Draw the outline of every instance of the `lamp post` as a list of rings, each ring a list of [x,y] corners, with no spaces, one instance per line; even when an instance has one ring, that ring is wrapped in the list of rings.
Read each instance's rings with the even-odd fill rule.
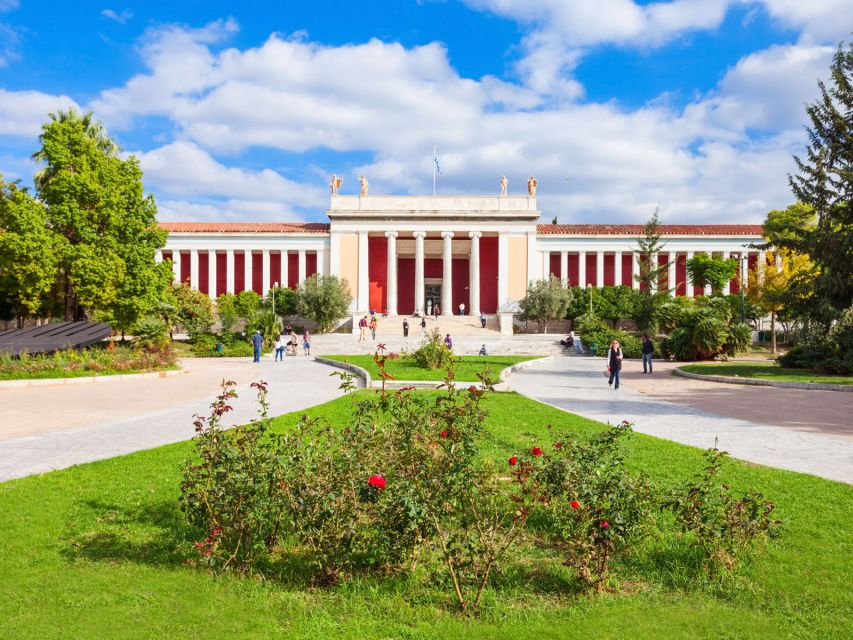
[[[586,286],[589,293],[589,313],[592,317],[593,313],[592,292],[593,286],[589,283],[588,282]]]
[[[272,309],[275,315],[278,315],[276,314],[275,303],[275,292],[278,287],[278,283],[277,281],[273,283],[272,296]]]
[[[744,255],[742,251],[739,258],[740,294],[741,292],[741,324],[745,323],[745,293],[744,270],[744,261],[748,261],[748,254]]]

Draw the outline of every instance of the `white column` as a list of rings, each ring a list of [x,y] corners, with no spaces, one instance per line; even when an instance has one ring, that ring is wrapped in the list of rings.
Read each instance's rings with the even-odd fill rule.
[[[208,250],[208,294],[211,300],[215,300],[217,296],[217,284],[218,280],[217,273],[217,254],[215,250]]]
[[[578,287],[585,288],[587,283],[586,280],[586,251],[578,251]]]
[[[306,278],[306,249],[300,249],[298,255],[298,284],[301,285]],[[367,250],[365,246],[365,263],[366,261],[366,252]],[[359,257],[359,264],[361,267],[361,257]],[[361,246],[359,246],[359,250],[361,250]],[[365,239],[367,237],[365,232]],[[365,268],[366,271],[366,265]]]
[[[329,275],[340,277],[340,236],[336,233],[330,233],[329,256]]]
[[[560,276],[563,286],[568,286],[568,251],[561,251],[560,260]]]
[[[424,278],[424,240],[426,233],[425,231],[416,231],[413,233],[415,240],[415,313],[422,316],[425,312],[424,307],[424,289],[425,285]]]
[[[251,250],[244,250],[244,290],[253,290],[253,258]]]
[[[443,267],[441,315],[446,316],[453,315],[452,302],[452,244],[453,232],[442,232],[441,236],[443,240]]]
[[[232,294],[235,292],[235,263],[234,250],[230,248],[226,250],[226,292]]]
[[[269,249],[262,249],[262,296],[267,296],[270,290],[271,286],[270,259],[270,253]]]
[[[667,262],[668,288],[672,297],[675,297],[676,293],[676,272],[677,256],[676,252],[669,252]]]
[[[172,267],[175,280],[176,283],[181,283],[181,255],[179,250],[172,250]]]
[[[640,272],[640,256],[639,252],[635,251],[632,254],[632,276],[631,280],[633,289],[639,290],[640,286],[638,279]]]
[[[508,299],[508,236],[499,232],[498,239],[498,312]]]
[[[623,252],[617,250],[614,254],[614,286],[622,286],[622,279],[623,275],[622,270],[622,258]]]
[[[162,250],[158,248],[159,249],[155,249],[155,263],[158,264],[162,262],[163,260]]]
[[[280,278],[279,283],[282,288],[287,288],[289,275],[288,271],[289,267],[288,262],[288,253],[285,249],[280,252]]]
[[[394,231],[390,231],[385,233],[387,240],[387,267],[386,288],[387,286],[386,301],[387,313],[391,316],[397,316],[398,310],[397,256],[396,243],[398,232]]]
[[[326,251],[323,249],[319,249],[316,251],[317,261],[316,259],[317,269],[317,273],[321,276],[325,276],[327,271],[326,268]]]
[[[468,233],[471,241],[469,264],[469,314],[472,316],[479,316],[480,312],[480,255],[479,240],[482,234],[481,232],[474,231]]]
[[[190,287],[196,290],[199,290],[199,268],[198,249],[190,249]]]
[[[546,280],[550,279],[550,251],[542,251],[542,279]]]
[[[727,280],[725,284],[722,291],[723,295],[730,295],[731,291],[731,280]],[[731,259],[733,254],[730,252],[724,252],[723,255],[724,258]]]
[[[688,298],[694,298],[694,286],[687,271],[685,271],[686,285],[686,294]],[[694,252],[688,251],[686,254],[686,261],[691,260],[694,256]]]
[[[603,251],[598,251],[596,254],[596,285],[599,289],[604,287],[604,257],[605,255]]]
[[[368,251],[368,235],[366,231],[358,231],[358,280],[357,295],[358,305],[357,310],[361,312],[366,312],[369,308],[369,298]],[[304,277],[304,253],[300,250],[300,277]]]

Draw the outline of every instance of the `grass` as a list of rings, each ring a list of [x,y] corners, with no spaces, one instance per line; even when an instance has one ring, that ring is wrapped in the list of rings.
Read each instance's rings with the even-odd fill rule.
[[[524,361],[535,359],[542,356],[505,356],[458,356],[458,366],[456,370],[456,380],[463,381],[478,381],[477,373],[481,373],[486,366],[490,367],[492,374],[496,376],[505,368]],[[402,357],[398,359],[386,361],[386,369],[396,380],[417,381],[440,381],[444,379],[446,373],[444,369],[424,369],[417,365],[411,358]],[[324,357],[334,360],[354,364],[368,371],[373,379],[379,379],[379,369],[373,359],[373,355],[329,355]]]
[[[179,368],[177,364],[173,364],[160,367],[144,369],[116,369],[88,370],[46,369],[35,371],[0,371],[0,380],[48,379],[61,378],[72,378],[83,377],[121,375],[129,375],[163,371],[175,370]]]
[[[746,363],[692,364],[679,367],[689,373],[747,378],[757,378],[777,381],[798,382],[810,382],[840,384],[848,385],[853,384],[853,376],[845,376],[819,373],[801,369],[782,367],[773,362],[752,362]]]
[[[41,638],[333,638],[344,640],[374,638],[511,638],[518,640],[545,638],[847,638],[853,636],[853,596],[848,584],[853,571],[853,487],[810,476],[728,461],[724,473],[735,489],[757,486],[775,500],[785,525],[781,534],[725,588],[691,582],[696,575],[689,556],[673,535],[654,540],[614,567],[624,584],[621,594],[577,595],[567,569],[530,557],[511,565],[490,590],[480,619],[467,619],[446,610],[452,607],[446,592],[423,580],[358,580],[330,589],[316,589],[294,580],[214,575],[188,564],[192,543],[200,535],[184,525],[178,505],[181,466],[191,453],[191,443],[186,442],[0,484],[0,636],[5,640]],[[561,433],[591,434],[602,425],[508,393],[490,395],[485,401],[489,413],[483,453],[502,463],[508,455],[532,444],[546,444]],[[703,467],[700,450],[637,434],[627,444],[630,465],[647,472],[658,484],[666,488],[689,477]],[[342,425],[348,418],[352,400],[343,398],[308,411]],[[276,419],[276,429],[288,429],[298,420],[293,414]]]

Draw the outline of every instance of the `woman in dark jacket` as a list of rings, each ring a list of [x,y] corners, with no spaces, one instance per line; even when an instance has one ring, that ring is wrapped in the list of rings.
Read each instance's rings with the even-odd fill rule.
[[[620,375],[623,356],[618,340],[612,340],[607,356],[608,364],[608,368],[610,373],[609,378],[609,385],[613,385],[615,379],[615,389],[619,389],[620,379]]]

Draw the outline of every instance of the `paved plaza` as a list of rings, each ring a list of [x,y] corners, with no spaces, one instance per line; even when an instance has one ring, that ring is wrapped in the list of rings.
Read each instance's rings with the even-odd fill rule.
[[[622,389],[611,391],[602,375],[603,359],[556,355],[552,361],[513,374],[509,379],[510,388],[542,402],[602,422],[634,421],[639,432],[703,448],[713,446],[716,437],[720,447],[741,460],[812,474],[849,483],[853,482],[853,431],[847,421],[853,400],[849,393],[747,387],[689,380],[670,376],[671,364],[658,363],[656,376],[642,376],[640,363],[626,360]],[[323,403],[340,395],[338,379],[330,376],[331,368],[300,356],[276,364],[269,356],[256,366],[246,359],[185,359],[186,374],[175,377],[119,381],[94,385],[64,385],[0,390],[0,399],[6,408],[6,418],[0,426],[0,481],[133,452],[193,437],[192,414],[205,414],[223,378],[237,381],[240,395],[227,424],[237,424],[252,419],[256,407],[249,383],[260,378],[270,382],[271,415],[278,415]]]

